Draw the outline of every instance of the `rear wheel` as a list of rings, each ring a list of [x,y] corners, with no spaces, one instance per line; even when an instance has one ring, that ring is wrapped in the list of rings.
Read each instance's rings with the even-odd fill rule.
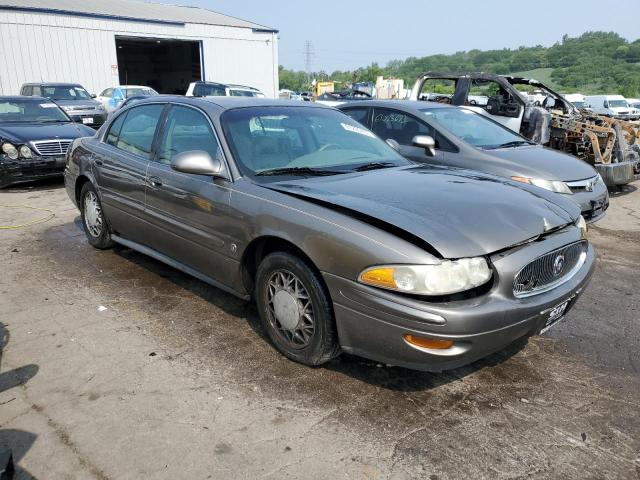
[[[308,263],[297,256],[283,252],[269,254],[261,263],[256,276],[256,294],[258,308],[263,325],[271,341],[278,350],[290,359],[311,366],[320,365],[339,355],[340,349],[338,342],[332,306],[328,292],[321,278]]]
[[[108,226],[99,197],[95,188],[90,182],[86,182],[82,188],[80,196],[80,207],[83,226],[85,233],[90,244],[96,248],[101,249],[107,249],[113,246]]]

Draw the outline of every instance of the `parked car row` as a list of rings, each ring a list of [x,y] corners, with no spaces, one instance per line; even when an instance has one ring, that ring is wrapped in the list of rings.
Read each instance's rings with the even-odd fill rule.
[[[475,115],[452,107],[417,112],[395,104],[357,102],[366,112],[347,111],[354,118],[326,105],[252,98],[163,96],[142,99],[116,111],[95,135],[74,140],[67,154],[65,184],[70,199],[78,206],[89,243],[100,250],[119,242],[244,299],[255,300],[267,337],[284,356],[308,365],[321,365],[344,351],[390,364],[435,371],[458,367],[503,348],[517,338],[547,330],[563,318],[584,290],[595,266],[595,252],[586,237],[586,222],[572,196],[512,178],[524,172],[498,176],[478,171],[414,161],[400,154],[402,137],[389,137],[389,129],[407,125],[412,117],[425,118],[425,131],[412,132],[414,148],[429,149],[429,159],[444,145],[455,147],[460,158],[473,156],[473,148],[449,131],[457,115]],[[492,123],[470,130],[500,149],[509,149],[511,138]],[[498,164],[500,159],[487,152],[478,161]]]

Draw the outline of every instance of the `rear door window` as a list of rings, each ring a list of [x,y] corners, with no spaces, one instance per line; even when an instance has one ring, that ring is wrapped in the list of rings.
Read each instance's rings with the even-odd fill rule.
[[[360,123],[366,127],[368,127],[368,120],[369,108],[365,107],[359,107],[355,108],[351,108],[342,110],[348,116]]]
[[[226,92],[224,87],[219,85],[203,84],[197,84],[194,88],[194,96],[226,96]]]
[[[132,108],[128,111],[115,141],[115,147],[119,149],[142,157],[146,159],[150,159],[151,149],[158,122],[163,111],[164,105],[160,104],[154,104],[152,105],[144,105]],[[112,144],[108,138],[106,142]],[[112,130],[115,126],[115,121],[112,127]]]

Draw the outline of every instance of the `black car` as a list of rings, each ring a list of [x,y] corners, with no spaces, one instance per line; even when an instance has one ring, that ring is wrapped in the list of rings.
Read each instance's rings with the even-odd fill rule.
[[[69,116],[74,121],[97,129],[105,122],[108,116],[107,112],[102,104],[93,98],[96,96],[88,93],[86,89],[79,84],[67,83],[31,83],[22,85],[20,94],[27,96],[38,96],[47,98],[54,102],[64,110]]]
[[[49,177],[62,175],[65,165],[65,156],[69,145],[77,138],[95,135],[95,131],[89,127],[75,123],[62,109],[48,99],[40,97],[10,96],[0,98],[0,188],[13,184]]]

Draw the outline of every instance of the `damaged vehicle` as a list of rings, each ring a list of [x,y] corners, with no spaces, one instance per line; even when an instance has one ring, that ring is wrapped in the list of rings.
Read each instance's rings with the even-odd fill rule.
[[[410,100],[421,100],[436,88],[452,91],[450,98],[441,100],[452,105],[465,106],[487,116],[534,141],[571,154],[593,165],[608,186],[624,185],[634,180],[640,166],[640,126],[630,122],[598,115],[586,110],[580,110],[565,98],[537,80],[511,76],[506,76],[483,73],[464,73],[454,74],[435,72],[428,72],[419,76],[411,90]],[[472,97],[487,96],[486,104],[477,104]],[[525,93],[532,90],[537,92],[535,99]]]
[[[481,173],[411,163],[367,129],[336,109],[290,101],[257,99],[161,97],[145,99],[117,112],[95,137],[76,140],[69,152],[65,178],[68,195],[80,210],[83,228],[90,244],[102,250],[117,242],[164,262],[243,299],[254,298],[264,329],[272,343],[284,356],[307,365],[321,365],[344,351],[390,364],[421,370],[437,371],[461,366],[501,349],[516,339],[544,331],[563,318],[584,290],[595,266],[595,251],[586,238],[586,225],[575,203],[552,192]]]
[[[37,97],[14,96],[12,97],[0,97],[0,188],[13,184],[62,175],[65,165],[65,157],[68,146],[77,138],[96,134],[93,129],[73,122],[64,111],[48,99]]]
[[[406,101],[379,101],[347,103],[337,108],[361,123],[383,139],[397,142],[399,153],[413,161],[476,170],[540,187],[566,196],[580,205],[583,216],[589,224],[603,218],[609,205],[609,197],[607,188],[599,174],[587,163],[567,154],[544,147],[518,134],[489,118],[464,107],[404,100]]]

